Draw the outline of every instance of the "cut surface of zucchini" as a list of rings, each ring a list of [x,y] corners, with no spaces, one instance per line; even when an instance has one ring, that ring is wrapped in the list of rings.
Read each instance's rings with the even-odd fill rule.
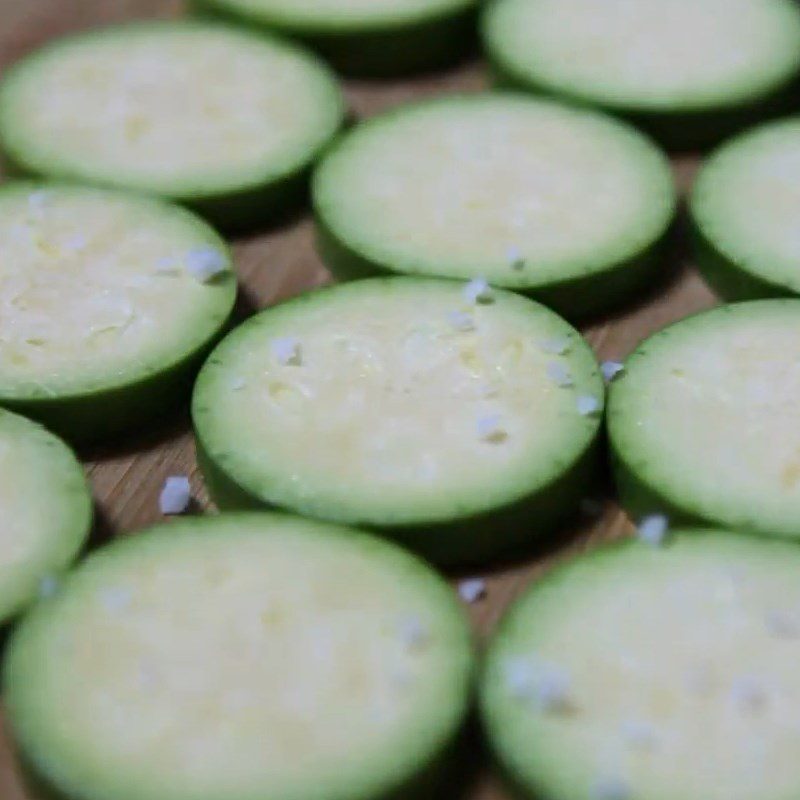
[[[661,549],[630,540],[586,553],[547,574],[509,610],[489,648],[482,684],[482,714],[492,746],[522,796],[546,800],[747,800],[755,797],[772,800],[794,796],[800,786],[800,772],[794,754],[800,744],[800,680],[795,666],[800,643],[800,552],[793,543],[760,540],[716,530],[684,530]]]
[[[657,248],[669,226],[675,207],[675,189],[667,160],[647,139],[626,125],[593,112],[507,93],[426,100],[367,121],[341,140],[320,164],[313,181],[314,205],[320,227],[320,252],[334,273],[347,278],[378,272],[436,275],[469,279],[481,273],[494,285],[529,292],[566,315],[604,309],[652,279]]]
[[[678,322],[642,343],[626,362],[624,372],[612,383],[609,406],[609,435],[623,501],[634,514],[664,513],[679,519],[699,520],[771,535],[800,538],[800,420],[796,412],[796,398],[800,388],[800,299],[754,301],[720,307]]]
[[[726,298],[734,300],[800,294],[800,239],[795,222],[800,214],[800,197],[796,190],[800,180],[800,118],[792,118],[760,127],[724,145],[706,162],[695,184],[691,201],[691,212],[697,236],[698,263],[711,284]]]
[[[297,191],[296,183],[339,127],[343,114],[342,96],[330,72],[312,56],[290,44],[226,27],[197,22],[161,22],[131,23],[69,37],[44,47],[9,69],[0,87],[0,142],[13,164],[23,171],[50,178],[75,180],[137,189],[192,204],[225,226],[265,220]]]
[[[591,350],[578,333],[550,310],[519,296],[500,291],[476,301],[470,283],[402,277],[355,282],[325,289],[262,312],[229,335],[210,356],[199,377],[193,399],[193,414],[201,457],[212,493],[223,507],[277,505],[315,517],[367,526],[407,541],[433,558],[452,561],[492,553],[541,534],[557,515],[563,516],[585,488],[587,462],[597,435],[604,402],[603,382]]]
[[[330,800],[418,796],[423,773],[431,771],[453,743],[468,708],[473,665],[469,627],[450,587],[422,562],[396,547],[355,531],[281,515],[254,514],[179,521],[114,544],[94,554],[66,579],[56,596],[36,608],[13,637],[4,671],[4,697],[11,729],[35,778],[68,798],[118,800],[315,800],[323,795]]]
[[[81,465],[63,442],[34,422],[4,410],[0,410],[0,560],[0,623],[7,622],[41,593],[46,594],[55,583],[58,575],[72,562],[88,538],[92,520],[92,500]]]
[[[611,0],[599,4],[593,0],[499,0],[488,7],[483,22],[483,40],[502,83],[562,96],[630,115],[672,144],[700,144],[768,109],[778,96],[787,95],[800,70],[800,12],[791,0]]]
[[[227,246],[211,228],[188,211],[157,200],[121,192],[58,184],[8,183],[0,191],[0,294],[3,306],[0,321],[0,404],[23,410],[71,438],[94,438],[126,427],[148,414],[168,410],[179,389],[185,391],[186,374],[223,328],[235,301],[236,283]]]

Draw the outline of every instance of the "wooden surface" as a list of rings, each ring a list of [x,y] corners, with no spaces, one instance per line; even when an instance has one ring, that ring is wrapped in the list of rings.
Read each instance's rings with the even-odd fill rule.
[[[157,504],[159,490],[167,475],[189,474],[200,507],[207,497],[196,464],[189,426],[186,418],[169,423],[167,428],[112,450],[83,454],[99,508],[97,540],[130,532],[160,520]],[[136,17],[171,16],[181,13],[180,3],[173,0],[0,0],[0,65],[6,65],[43,42],[70,31]],[[241,284],[242,308],[262,308],[330,278],[312,249],[312,222],[306,217],[281,229],[234,242],[236,264]],[[678,318],[713,304],[715,299],[689,264],[684,238],[678,234],[663,284],[655,288],[652,296],[621,315],[586,327],[584,332],[602,360],[624,357],[644,336]],[[603,516],[570,533],[557,545],[543,546],[539,560],[487,574],[489,597],[469,609],[480,636],[490,631],[510,601],[556,558],[560,559],[601,539],[623,535],[630,529],[626,519],[609,496]],[[481,65],[473,62],[445,74],[412,81],[376,84],[347,83],[347,94],[352,110],[359,116],[370,115],[414,97],[457,90],[479,90],[486,85]],[[14,758],[0,738],[0,800],[36,800],[19,785]],[[468,800],[506,800],[507,796],[486,769],[468,792]],[[687,157],[674,162],[681,187],[688,188],[697,160]]]

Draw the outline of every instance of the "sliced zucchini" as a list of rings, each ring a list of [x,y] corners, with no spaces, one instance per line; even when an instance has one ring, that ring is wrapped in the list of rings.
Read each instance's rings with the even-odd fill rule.
[[[319,51],[337,67],[351,74],[379,76],[395,75],[444,65],[463,54],[474,40],[474,16],[478,0],[190,0],[190,5],[198,12],[301,39]]]
[[[343,118],[343,98],[331,74],[314,57],[287,43],[208,23],[159,21],[134,23],[76,35],[47,45],[8,70],[0,86],[0,142],[13,166],[27,174],[137,189],[191,205],[224,227],[237,228],[265,222],[283,212],[303,194],[307,169],[338,128]]]
[[[800,64],[800,9],[790,0],[565,0],[497,0],[487,8],[482,27],[484,43],[500,84],[551,94],[618,112],[647,128],[667,145],[684,148],[707,145],[760,118],[792,108]]]
[[[755,539],[715,530],[684,530],[662,550],[631,540],[588,552],[552,571],[533,587],[509,611],[489,648],[482,684],[482,712],[491,745],[522,796],[544,800],[782,800],[800,793],[800,767],[795,755],[800,744],[800,676],[795,666],[800,655],[800,551],[795,544]]]
[[[395,546],[354,531],[281,515],[256,514],[185,520],[118,542],[93,555],[70,575],[55,598],[38,606],[12,637],[4,670],[4,702],[12,733],[36,782],[66,798],[117,800],[379,800],[416,800],[445,763],[468,708],[474,666],[469,628],[451,588],[424,564]]]
[[[577,315],[607,309],[652,280],[659,264],[658,249],[675,211],[675,190],[667,159],[640,134],[623,124],[595,113],[514,95],[486,94],[438,99],[409,105],[364,123],[347,136],[324,159],[314,177],[313,190],[321,255],[336,275],[347,278],[372,273],[406,273],[464,278],[483,275],[494,285],[527,292],[564,314]]]
[[[716,308],[672,325],[644,342],[626,362],[625,370],[611,386],[608,426],[622,500],[634,515],[664,514],[674,520],[697,520],[748,530],[764,535],[800,538],[800,417],[797,413],[797,398],[800,393],[800,299],[754,301]]]
[[[155,199],[114,191],[57,184],[8,183],[0,191],[0,403],[38,419],[71,440],[95,440],[129,429],[149,418],[165,414],[186,392],[199,362],[224,326],[235,301],[236,283],[227,246],[211,228],[189,212]]]
[[[92,499],[81,465],[63,442],[39,425],[13,413],[0,409],[0,559],[0,623],[6,623],[34,599],[40,591],[45,595],[55,584],[59,573],[69,566],[88,539],[92,521]]]
[[[691,212],[694,224],[697,260],[709,283],[725,298],[735,300],[800,294],[800,243],[796,223],[800,210],[800,194],[796,191],[800,180],[800,118],[792,118],[760,127],[726,144],[707,161],[696,182],[691,201]]]
[[[221,342],[200,373],[193,399],[193,414],[201,462],[212,494],[222,508],[280,506],[313,517],[362,525],[404,542],[439,562],[467,561],[492,556],[537,538],[577,506],[594,467],[594,451],[604,400],[604,388],[593,353],[577,332],[549,310],[517,295],[499,291],[476,300],[474,283],[399,277],[342,284],[291,301],[255,316]]]

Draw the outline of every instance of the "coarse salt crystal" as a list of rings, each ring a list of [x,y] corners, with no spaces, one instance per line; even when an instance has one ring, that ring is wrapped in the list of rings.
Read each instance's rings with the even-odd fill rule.
[[[514,270],[522,270],[525,266],[525,260],[522,252],[520,248],[512,245],[507,248],[506,253],[506,260]]]
[[[591,416],[597,413],[600,409],[600,402],[595,397],[589,396],[579,396],[576,401],[577,410],[581,416]]]
[[[199,248],[189,252],[186,257],[186,267],[189,273],[197,280],[203,283],[208,282],[218,275],[229,269],[228,261],[223,253],[213,248]]]
[[[465,298],[470,304],[487,303],[493,299],[493,292],[487,280],[483,278],[477,278],[468,282],[463,289],[463,294]]]
[[[398,633],[400,638],[405,645],[410,648],[418,648],[424,646],[428,640],[429,634],[427,629],[422,621],[416,616],[411,615],[402,617],[398,622]]]
[[[475,330],[476,327],[474,317],[468,313],[460,311],[452,311],[447,316],[447,320],[451,327],[460,332],[469,332]]]
[[[567,710],[569,706],[570,680],[568,675],[565,671],[548,666],[537,678],[535,700],[540,710],[548,712],[555,712]]]
[[[639,539],[655,547],[661,546],[665,541],[668,532],[669,522],[666,516],[658,514],[654,514],[645,517],[641,519],[637,527],[637,535]]]
[[[622,363],[614,361],[606,361],[601,364],[601,371],[606,382],[611,383],[617,375],[624,371],[625,367]]]
[[[239,391],[243,390],[246,386],[246,382],[243,378],[239,377],[235,378],[231,381],[231,389],[234,391]]]
[[[566,337],[558,337],[545,340],[539,342],[539,346],[542,351],[549,354],[558,356],[566,354],[570,350],[571,344],[570,339]]]
[[[286,366],[300,366],[302,363],[302,346],[298,339],[291,337],[285,337],[272,340],[270,346],[272,354],[279,364]]]
[[[191,501],[191,489],[188,477],[184,476],[172,476],[167,478],[160,494],[159,501],[159,507],[162,514],[169,515],[182,514],[188,509]]]
[[[507,434],[503,427],[500,415],[495,414],[482,417],[477,420],[476,427],[479,438],[488,442],[498,442],[503,440]]]
[[[460,582],[458,588],[458,592],[461,599],[470,604],[472,604],[484,598],[487,592],[487,587],[484,579],[467,579]]]
[[[547,374],[548,378],[561,388],[568,388],[572,386],[574,382],[571,374],[564,364],[557,362],[550,362],[547,366]]]
[[[507,688],[515,698],[533,702],[539,710],[546,712],[557,712],[569,709],[571,681],[566,671],[552,665],[538,663],[527,658],[515,657],[506,661],[503,667],[504,678]]]

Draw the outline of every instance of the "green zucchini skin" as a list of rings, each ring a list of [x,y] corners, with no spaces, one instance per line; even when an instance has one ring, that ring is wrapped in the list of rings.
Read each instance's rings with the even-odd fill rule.
[[[159,420],[172,416],[183,406],[191,390],[196,373],[222,333],[220,333],[179,361],[134,382],[85,394],[55,398],[40,398],[23,400],[0,398],[0,402],[4,407],[30,417],[73,444],[85,446],[120,437]]]
[[[167,199],[189,209],[205,219],[221,232],[232,235],[242,235],[273,226],[302,209],[308,199],[308,188],[312,167],[310,163],[303,167],[265,185],[250,187],[222,194],[211,194],[199,196],[175,196]],[[6,174],[21,180],[51,180],[52,176],[32,168],[6,151],[3,155],[3,168]],[[56,181],[87,183],[79,176],[57,176]],[[97,187],[127,190],[127,186],[104,182],[96,182]],[[313,157],[313,162],[323,154],[324,149],[320,149]]]
[[[523,554],[555,532],[557,528],[576,515],[580,500],[593,492],[602,471],[602,451],[600,443],[596,442],[565,471],[561,478],[536,492],[506,507],[472,517],[434,525],[382,527],[370,530],[375,534],[389,538],[415,551],[433,563],[449,567],[468,566]],[[251,511],[271,508],[270,504],[247,490],[225,471],[224,465],[210,458],[199,433],[196,429],[198,461],[211,497],[221,511]],[[360,523],[358,527],[369,531],[370,527]]]
[[[465,742],[465,738],[462,734],[455,742],[451,744],[426,765],[422,766],[419,772],[404,784],[378,797],[369,800],[439,800],[446,795],[450,786],[459,780],[471,767],[466,761],[468,754]],[[83,800],[83,798],[65,794],[48,782],[31,758],[19,753],[16,757],[21,782],[25,790],[36,800]],[[7,641],[11,636],[7,629],[4,633]]]
[[[768,95],[738,106],[679,112],[643,111],[606,106],[605,110],[643,130],[670,152],[704,151],[713,147],[725,139],[762,121],[784,115],[795,109],[800,98],[800,80],[794,77]],[[594,107],[587,100],[579,96],[557,92],[518,73],[495,53],[487,51],[493,85],[498,89],[522,91],[551,97],[587,107]]]
[[[588,318],[619,308],[643,293],[660,280],[665,266],[665,257],[672,231],[670,226],[658,240],[634,256],[600,271],[588,270],[586,275],[541,287],[523,288],[507,287],[542,303],[568,319],[577,320]],[[316,247],[320,257],[335,277],[340,280],[355,280],[377,276],[389,276],[399,274],[382,264],[370,260],[358,253],[332,231],[318,213],[316,231]]]
[[[768,281],[762,276],[757,276],[740,265],[717,249],[702,232],[697,224],[693,224],[691,236],[695,261],[703,277],[709,285],[722,299],[731,302],[759,299],[780,298],[797,296],[788,287]]]
[[[237,12],[218,0],[190,0],[190,11],[201,16],[227,22],[244,24],[253,28],[277,33],[296,39],[319,53],[339,71],[351,77],[382,78],[400,77],[433,70],[453,64],[473,50],[476,44],[477,0],[473,0],[464,8],[455,11],[445,9],[424,19],[404,24],[373,25],[364,30],[328,30],[310,25],[291,26],[279,20],[272,22],[253,13]]]

